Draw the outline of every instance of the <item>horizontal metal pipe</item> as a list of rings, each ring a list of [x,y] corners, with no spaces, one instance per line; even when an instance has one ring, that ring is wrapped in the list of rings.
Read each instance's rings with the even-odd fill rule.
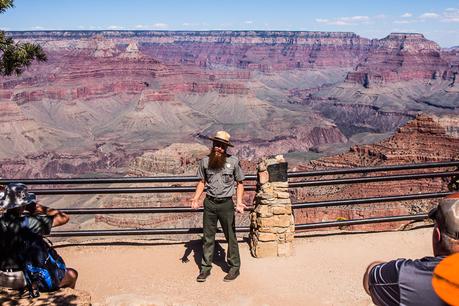
[[[164,183],[187,182],[196,182],[200,179],[196,176],[159,176],[157,177],[123,177],[101,178],[64,178],[60,179],[54,178],[30,179],[0,179],[0,184],[4,184],[16,182],[20,182],[29,185],[46,185],[69,184],[104,184],[121,183],[125,184],[142,183]],[[245,175],[245,181],[251,181],[256,180],[256,175]]]
[[[139,208],[68,208],[60,209],[60,211],[70,215],[93,214],[129,214],[152,213],[181,213],[202,212],[204,208],[193,209],[189,207],[141,207]]]
[[[113,188],[73,188],[51,189],[30,189],[29,191],[34,193],[37,195],[57,195],[80,194],[119,194],[123,193],[127,194],[138,193],[171,193],[190,192],[194,192],[197,188],[193,186],[171,187],[165,186],[163,187],[135,187]],[[254,185],[249,185],[244,187],[245,190],[250,191],[254,191],[257,187]]]
[[[157,177],[124,177],[102,178],[64,178],[60,179],[54,178],[30,179],[23,178],[13,179],[0,179],[0,184],[5,184],[13,182],[21,182],[30,185],[57,184],[100,184],[123,183],[162,183],[185,182],[197,182],[199,179],[195,176],[159,176]],[[459,166],[459,161],[449,161],[447,162],[424,163],[373,167],[363,167],[339,169],[322,170],[314,171],[290,172],[287,174],[288,178],[344,174],[363,173],[387,171],[436,168],[443,167]],[[246,176],[245,180],[248,181],[256,180],[256,175],[251,174]]]
[[[412,200],[427,199],[440,198],[455,192],[441,192],[439,193],[426,193],[405,195],[401,195],[381,197],[364,198],[356,199],[335,200],[310,202],[295,203],[291,204],[293,209],[311,208],[322,207],[327,207],[345,205],[354,205],[374,203],[379,203],[395,201],[403,201]]]
[[[48,236],[53,237],[89,236],[95,236],[140,235],[150,235],[173,234],[187,234],[202,233],[202,228],[173,228],[167,229],[163,228],[161,229],[131,229],[109,230],[87,230],[65,231],[54,231]],[[299,224],[295,225],[295,230],[317,229],[320,228],[345,226],[389,222],[406,221],[423,220],[429,217],[427,214],[416,214],[414,215],[407,215],[359,219],[340,221],[331,221],[306,224]],[[250,227],[239,227],[235,229],[238,232],[250,232]]]
[[[378,197],[358,199],[335,200],[327,201],[293,203],[291,208],[295,209],[325,207],[344,205],[355,205],[373,203],[379,203],[395,201],[403,201],[423,199],[427,199],[440,198],[453,193],[454,192],[443,192],[439,193],[429,193],[406,195],[402,195],[382,197]],[[73,215],[88,214],[122,214],[155,213],[187,213],[204,212],[202,207],[195,209],[188,207],[136,207],[134,208],[64,208],[60,210],[67,214]],[[244,211],[252,211],[254,207],[247,207]]]
[[[62,189],[31,189],[30,191],[38,195],[53,195],[76,194],[105,194],[128,193],[162,193],[185,192],[194,192],[196,187],[192,186],[172,187],[167,186],[163,187],[136,187],[114,188],[84,188]],[[417,174],[410,174],[386,176],[379,176],[359,178],[351,178],[339,179],[293,182],[289,183],[289,188],[330,185],[343,184],[350,184],[398,180],[404,180],[439,177],[447,177],[455,175],[459,175],[459,171],[453,171],[451,172],[441,172]],[[256,190],[256,185],[250,185],[245,187],[245,190],[250,191]]]
[[[363,167],[349,168],[337,169],[323,170],[313,171],[293,172],[289,172],[288,175],[289,178],[300,177],[317,176],[330,175],[344,174],[365,173],[385,171],[407,170],[416,169],[422,169],[433,168],[446,167],[459,166],[459,161],[449,161],[447,162],[421,163],[415,164],[394,165],[374,167]]]
[[[204,212],[202,207],[195,209],[188,207],[140,207],[138,208],[68,208],[60,209],[60,211],[70,215],[93,214],[120,214],[157,213],[189,213]],[[243,211],[252,211],[254,207],[248,207]]]
[[[412,174],[381,176],[364,177],[354,178],[335,179],[323,180],[317,180],[309,181],[293,182],[289,183],[289,187],[293,188],[296,187],[301,187],[320,186],[327,185],[348,184],[367,183],[371,182],[390,181],[405,180],[426,178],[443,177],[447,177],[457,175],[459,175],[459,171],[453,171],[449,172],[438,172],[434,173]]]
[[[295,230],[313,229],[329,227],[347,226],[354,225],[359,225],[376,223],[393,222],[399,221],[422,220],[428,218],[428,214],[416,214],[412,215],[393,216],[385,217],[379,217],[373,218],[357,219],[341,221],[331,221],[315,223],[303,224],[299,224],[295,225]]]
[[[108,230],[87,230],[65,231],[53,231],[48,237],[61,237],[84,236],[108,236],[141,235],[156,235],[179,234],[190,234],[203,233],[202,228],[160,228],[156,229],[130,229]],[[247,227],[237,227],[235,232],[249,232],[251,228]],[[221,230],[218,231],[221,232]]]

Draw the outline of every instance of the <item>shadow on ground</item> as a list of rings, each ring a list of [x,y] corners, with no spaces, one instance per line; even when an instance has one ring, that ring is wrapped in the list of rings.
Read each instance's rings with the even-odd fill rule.
[[[79,290],[75,290],[68,288],[61,289],[57,291],[49,293],[40,293],[39,297],[32,299],[28,297],[28,291],[23,292],[15,290],[0,288],[0,305],[5,306],[13,306],[32,305],[36,306],[41,305],[60,305],[70,305],[68,306],[77,305],[91,305],[91,298],[89,294],[83,291]]]
[[[186,248],[184,254],[180,259],[182,263],[186,263],[190,261],[189,257],[193,252],[193,259],[199,270],[201,265],[202,255],[202,241],[199,239],[195,240],[191,240],[185,243],[184,246]],[[229,272],[229,267],[226,262],[226,252],[219,242],[216,240],[215,245],[213,263],[221,268],[225,272]]]

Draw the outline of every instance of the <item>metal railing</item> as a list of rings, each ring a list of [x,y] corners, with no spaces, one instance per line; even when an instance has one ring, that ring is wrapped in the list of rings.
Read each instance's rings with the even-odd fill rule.
[[[345,184],[355,184],[386,181],[394,181],[441,177],[439,178],[451,177],[459,174],[459,160],[443,162],[414,164],[396,165],[380,167],[366,167],[312,171],[292,172],[287,173],[289,180],[293,178],[307,178],[317,176],[360,174],[406,170],[411,170],[458,167],[455,171],[451,171],[375,176],[310,180],[289,182],[289,187],[294,188]],[[0,179],[0,184],[15,182],[20,182],[30,185],[53,185],[102,184],[166,183],[187,183],[198,182],[198,178],[194,176],[163,176],[161,177],[131,177],[55,179],[51,178],[41,179]],[[38,195],[105,194],[121,194],[170,193],[183,193],[194,192],[196,186],[160,186],[158,187],[115,187],[93,188],[61,188],[31,189],[30,191]],[[366,198],[293,203],[291,208],[296,209],[326,207],[345,205],[358,205],[365,204],[440,198],[453,192],[438,192]],[[202,233],[202,228],[154,228],[152,229],[86,230],[64,231],[55,231],[49,236],[58,237],[81,236],[143,235],[186,234]],[[66,208],[61,210],[68,214],[80,215],[85,214],[122,214],[190,213],[203,212],[202,208],[194,209],[187,207],[151,207],[129,208]],[[414,214],[416,215],[394,216],[338,221],[330,221],[295,225],[296,230],[316,229],[328,227],[333,227],[413,220],[413,221],[426,219],[427,214]],[[237,232],[249,232],[249,227],[237,227]],[[256,175],[248,175],[245,180],[250,181],[256,180]],[[244,187],[249,191],[257,190],[254,184]]]

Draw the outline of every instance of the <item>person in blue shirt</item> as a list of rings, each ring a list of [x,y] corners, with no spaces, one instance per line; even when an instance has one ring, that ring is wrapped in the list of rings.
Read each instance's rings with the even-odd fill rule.
[[[69,217],[64,213],[56,209],[46,207],[37,202],[35,194],[27,192],[27,185],[19,183],[11,183],[6,186],[3,192],[0,193],[0,209],[2,214],[0,218],[0,286],[15,289],[21,289],[26,286],[25,279],[22,270],[19,251],[24,244],[26,237],[30,233],[41,235],[46,235],[50,233],[52,227],[60,226],[65,224],[69,221]],[[60,282],[59,287],[69,287],[74,288],[77,280],[78,275],[77,271],[71,268],[66,268],[65,274]]]

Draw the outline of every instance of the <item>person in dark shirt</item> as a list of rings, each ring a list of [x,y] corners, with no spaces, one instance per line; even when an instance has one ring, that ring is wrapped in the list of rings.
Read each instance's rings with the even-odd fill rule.
[[[429,256],[421,259],[399,259],[386,262],[373,262],[368,266],[364,275],[363,282],[364,289],[371,297],[373,302],[377,305],[399,305],[434,306],[447,305],[437,295],[432,286],[432,282],[433,272],[436,266],[447,256],[455,253],[459,253],[459,193],[455,193],[441,200],[439,205],[429,212],[429,217],[434,220],[435,224],[432,237],[433,257]]]
[[[0,193],[0,209],[2,213],[0,217],[0,286],[15,289],[21,289],[26,285],[20,264],[19,251],[24,243],[24,238],[31,233],[41,235],[46,235],[50,233],[51,228],[65,224],[69,221],[69,217],[64,213],[58,210],[47,207],[37,203],[35,195],[27,191],[26,185],[19,183],[11,183],[6,186],[4,192]],[[61,287],[70,287],[74,289],[78,275],[77,271],[71,268],[67,268],[64,276],[59,285]]]

